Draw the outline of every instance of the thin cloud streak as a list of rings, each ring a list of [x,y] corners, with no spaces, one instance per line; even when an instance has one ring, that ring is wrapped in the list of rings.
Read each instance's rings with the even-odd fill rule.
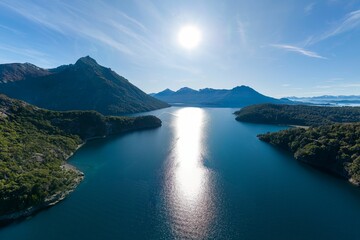
[[[325,40],[355,29],[359,27],[360,27],[360,10],[356,10],[349,13],[338,23],[333,28],[326,32],[318,36],[314,36],[309,38],[307,41],[307,45],[311,45]]]
[[[313,2],[309,4],[304,8],[304,12],[307,14],[310,14],[313,10],[316,4],[316,2]]]
[[[43,52],[28,48],[22,48],[10,46],[2,44],[1,46],[0,44],[0,50],[13,53],[19,56],[24,56],[28,59],[36,61],[39,65],[40,63],[42,67],[49,67],[51,66],[51,62],[46,59],[49,57],[49,56]],[[2,60],[3,63],[7,63],[6,61]]]
[[[19,34],[17,35],[23,34],[21,32],[17,30],[4,25],[0,24],[0,28],[4,29],[15,34]]]
[[[237,27],[238,33],[240,37],[240,41],[243,46],[246,46],[247,44],[247,39],[245,27],[244,23],[238,19],[237,22]]]
[[[106,45],[110,46],[119,51],[123,53],[132,55],[134,53],[119,41],[116,40],[111,36],[107,34],[103,31],[96,30],[88,24],[92,21],[86,21],[73,11],[73,9],[69,7],[65,4],[59,5],[60,9],[54,9],[38,7],[31,4],[23,5],[13,5],[3,2],[1,4],[5,6],[14,11],[20,15],[40,25],[58,32],[66,36],[71,32],[73,34],[81,35],[101,42]],[[68,16],[69,18],[65,17]]]
[[[15,3],[17,2],[3,1],[0,5],[8,8],[25,18],[43,27],[57,32],[66,37],[75,35],[90,40],[95,43],[101,43],[127,56],[131,62],[139,66],[146,65],[145,62],[159,63],[161,65],[172,68],[186,71],[192,73],[200,71],[184,66],[170,56],[168,48],[167,50],[157,38],[155,34],[142,23],[136,19],[104,2],[101,2],[101,12],[97,11],[98,6],[90,4],[85,4],[79,8],[75,8],[65,2],[59,2],[51,6],[43,5],[41,6],[28,2]],[[158,13],[157,9],[149,2],[143,6],[152,15]],[[94,18],[99,19],[99,21],[94,21]]]
[[[360,83],[346,83],[342,84],[326,85],[318,85],[313,88],[322,89],[328,89],[345,88],[360,88]]]
[[[327,58],[320,55],[315,52],[307,50],[306,49],[295,46],[283,44],[271,44],[270,46],[275,48],[282,49],[286,51],[294,52],[299,54],[302,55],[313,58],[323,59],[327,59]]]

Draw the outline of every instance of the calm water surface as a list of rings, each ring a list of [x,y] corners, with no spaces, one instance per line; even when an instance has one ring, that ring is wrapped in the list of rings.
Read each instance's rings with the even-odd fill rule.
[[[345,181],[321,172],[296,161],[289,155],[261,142],[256,138],[257,134],[269,131],[276,131],[285,127],[239,123],[233,119],[232,109],[180,108],[175,107],[152,112],[163,120],[163,126],[157,129],[132,133],[117,137],[93,141],[82,148],[71,158],[70,163],[76,166],[85,173],[85,179],[72,195],[59,204],[28,219],[0,229],[0,240],[31,239],[43,240],[55,239],[226,239],[360,239],[360,191]]]

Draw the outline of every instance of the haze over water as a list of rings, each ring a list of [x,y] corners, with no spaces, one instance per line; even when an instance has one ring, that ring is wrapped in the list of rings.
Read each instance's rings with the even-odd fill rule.
[[[159,129],[130,133],[122,136],[89,142],[74,155],[69,161],[85,173],[85,180],[65,201],[27,220],[12,224],[0,229],[0,239],[256,239],[358,239],[360,235],[360,191],[343,180],[319,171],[296,161],[291,156],[256,139],[257,134],[286,128],[278,126],[247,124],[235,121],[232,109],[183,108],[173,107],[152,112],[163,120],[163,126]]]

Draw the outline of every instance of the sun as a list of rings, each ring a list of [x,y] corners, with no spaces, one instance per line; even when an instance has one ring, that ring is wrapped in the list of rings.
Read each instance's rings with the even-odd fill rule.
[[[180,30],[178,34],[178,41],[179,43],[182,47],[190,50],[195,48],[198,46],[202,39],[201,30],[200,32],[199,28],[193,25],[186,25],[188,26],[183,26]]]

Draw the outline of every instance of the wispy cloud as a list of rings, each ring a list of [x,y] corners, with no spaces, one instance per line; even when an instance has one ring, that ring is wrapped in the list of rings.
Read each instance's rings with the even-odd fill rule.
[[[331,78],[325,81],[325,82],[330,83],[332,83],[342,81],[344,80],[344,78],[338,77],[333,77],[335,78]]]
[[[20,56],[25,56],[25,57],[30,60],[34,60],[39,63],[44,67],[50,67],[52,63],[46,60],[48,56],[48,55],[40,51],[29,48],[21,47],[17,47],[9,46],[5,44],[1,44],[0,46],[0,50],[13,53],[14,54]],[[12,61],[14,60],[6,59],[8,61]],[[5,62],[7,62],[6,61],[2,61]]]
[[[304,11],[306,14],[310,14],[313,10],[316,4],[316,2],[313,2],[307,5],[306,6],[304,9]]]
[[[284,44],[271,44],[270,46],[274,47],[275,48],[282,49],[286,51],[294,52],[298,54],[313,58],[323,59],[327,59],[327,58],[322,56],[315,52],[307,50],[303,48],[295,46]]]
[[[313,36],[308,39],[307,44],[308,45],[314,44],[319,42],[336,36],[355,29],[359,27],[360,27],[360,10],[356,10],[349,13],[341,20],[335,24],[332,28],[324,33],[317,36]]]
[[[70,34],[74,34],[82,36],[82,37],[91,38],[111,47],[125,54],[133,54],[133,52],[119,40],[115,38],[113,34],[109,34],[105,31],[93,26],[94,22],[89,19],[80,12],[79,11],[64,3],[59,3],[56,7],[45,7],[37,6],[29,2],[18,4],[14,2],[1,2],[1,4],[7,7],[22,16],[42,26],[58,32],[66,36]],[[105,30],[107,26],[103,26]]]
[[[171,51],[162,42],[157,33],[148,28],[146,24],[114,7],[110,4],[102,1],[95,4],[88,2],[77,2],[77,5],[73,5],[65,1],[57,1],[52,4],[36,4],[30,1],[9,1],[5,0],[0,2],[0,6],[6,7],[23,17],[38,25],[46,31],[50,30],[55,31],[68,38],[74,37],[80,37],[85,39],[94,44],[102,44],[128,57],[128,61],[141,66],[150,63],[157,63],[163,66],[193,73],[197,71],[183,64],[179,63],[176,59],[172,58]],[[161,23],[165,22],[157,8],[151,1],[138,1],[134,3],[141,9],[147,12],[153,19],[156,19]]]
[[[238,19],[237,20],[237,29],[240,39],[241,44],[244,46],[248,45],[247,44],[247,39],[245,25],[243,22]]]
[[[0,24],[0,28],[1,28],[8,31],[13,33],[16,34],[21,34],[21,32],[13,28]]]
[[[340,84],[326,85],[320,85],[314,86],[314,88],[319,89],[329,89],[346,88],[360,88],[360,83],[344,83]]]
[[[163,14],[161,14],[161,13],[156,5],[150,0],[134,0],[135,3],[138,7],[140,9],[144,12],[146,13],[153,18],[159,21],[165,21],[168,19],[164,19]]]

